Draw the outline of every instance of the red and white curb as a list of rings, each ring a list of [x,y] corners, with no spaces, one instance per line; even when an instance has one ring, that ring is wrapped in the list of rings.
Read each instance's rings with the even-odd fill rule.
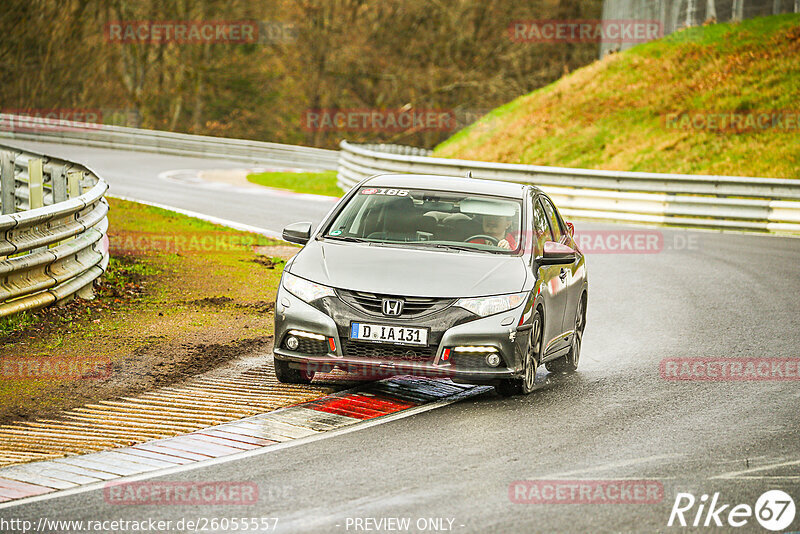
[[[0,468],[0,508],[17,505],[37,498],[101,486],[111,480],[148,478],[283,448],[293,441],[298,444],[320,438],[325,433],[337,434],[445,405],[490,390],[488,386],[459,385],[449,381],[406,377],[394,377],[357,388],[237,421],[211,427],[176,437],[152,441],[118,449]]]

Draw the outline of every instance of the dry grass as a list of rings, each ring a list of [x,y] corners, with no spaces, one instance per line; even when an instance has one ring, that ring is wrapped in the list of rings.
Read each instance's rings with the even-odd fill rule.
[[[704,130],[669,127],[666,120],[671,114],[764,111],[790,111],[800,116],[800,14],[753,19],[737,24],[720,24],[688,29],[619,54],[613,54],[571,74],[546,87],[512,101],[437,147],[436,156],[490,161],[619,170],[800,178],[800,124],[788,132],[773,128],[756,131]]]

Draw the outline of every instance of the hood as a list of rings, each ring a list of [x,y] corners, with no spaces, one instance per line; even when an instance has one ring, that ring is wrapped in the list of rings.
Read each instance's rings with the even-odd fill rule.
[[[482,296],[518,292],[522,290],[526,277],[526,269],[523,257],[456,251],[420,249],[349,243],[335,243],[312,240],[293,259],[287,269],[293,274],[321,284],[337,288],[381,294],[449,298]]]

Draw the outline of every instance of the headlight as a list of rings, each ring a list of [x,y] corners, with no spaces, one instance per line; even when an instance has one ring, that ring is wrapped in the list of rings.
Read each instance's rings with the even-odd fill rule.
[[[455,305],[468,310],[482,317],[484,317],[513,309],[525,302],[527,293],[522,291],[522,293],[494,296],[458,299]]]
[[[309,303],[327,296],[334,296],[335,294],[332,288],[302,279],[285,271],[283,278],[283,287],[292,294],[304,301]]]

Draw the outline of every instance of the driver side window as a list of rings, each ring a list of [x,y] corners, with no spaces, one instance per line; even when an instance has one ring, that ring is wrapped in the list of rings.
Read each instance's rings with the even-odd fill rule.
[[[535,245],[536,249],[533,257],[542,256],[545,242],[553,240],[552,233],[544,211],[538,199],[536,200],[534,206],[533,219],[535,235]]]
[[[549,221],[553,236],[553,241],[560,242],[564,233],[559,221],[559,219],[551,202],[545,197],[541,196],[540,201],[544,207],[547,218]]]

